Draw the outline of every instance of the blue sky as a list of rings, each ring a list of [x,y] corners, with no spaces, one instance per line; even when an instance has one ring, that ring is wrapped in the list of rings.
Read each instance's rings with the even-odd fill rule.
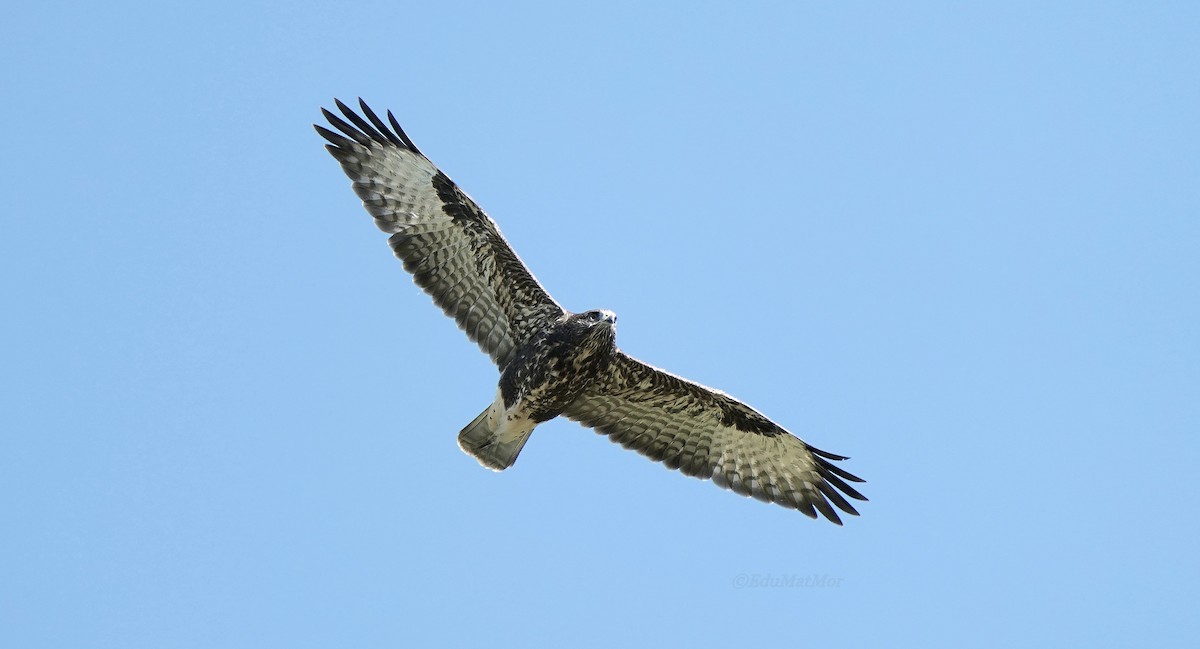
[[[1197,480],[1200,421],[1200,11],[1194,3],[588,3],[355,3],[57,4],[15,5],[0,28],[4,139],[0,384],[0,645],[17,647],[764,646],[1196,646]],[[620,346],[638,357],[739,396],[865,477],[863,515],[838,528],[674,474],[566,420],[542,425],[512,470],[494,475],[457,450],[455,435],[494,396],[496,370],[408,279],[310,126],[335,96],[392,109],[418,145],[488,210],[545,286],[569,309],[611,308],[621,316]]]

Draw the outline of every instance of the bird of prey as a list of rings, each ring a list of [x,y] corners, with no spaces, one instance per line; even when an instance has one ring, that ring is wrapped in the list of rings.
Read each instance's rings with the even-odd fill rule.
[[[342,116],[321,109],[334,131],[314,124],[377,226],[389,236],[390,246],[417,283],[497,365],[500,375],[496,398],[458,434],[459,446],[483,465],[498,472],[511,466],[537,425],[561,415],[592,428],[623,445],[684,474],[713,482],[737,493],[842,524],[837,511],[858,515],[846,498],[867,500],[847,482],[863,481],[832,463],[847,458],[814,448],[746,404],[722,392],[672,374],[627,355],[615,345],[616,314],[604,309],[573,313],[563,308],[546,292],[503,237],[495,222],[461,189],[420,152],[389,111],[387,124],[360,99],[361,115],[335,99]]]

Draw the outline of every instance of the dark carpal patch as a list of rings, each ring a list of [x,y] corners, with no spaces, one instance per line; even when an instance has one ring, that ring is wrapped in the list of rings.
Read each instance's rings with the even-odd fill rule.
[[[783,432],[779,427],[769,420],[755,412],[741,410],[735,407],[723,408],[722,425],[731,426],[742,431],[771,436],[775,436]]]

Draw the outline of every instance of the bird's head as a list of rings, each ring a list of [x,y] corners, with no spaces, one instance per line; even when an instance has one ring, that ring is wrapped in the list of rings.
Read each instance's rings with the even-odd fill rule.
[[[610,310],[600,309],[592,310],[579,314],[590,326],[605,325],[615,328],[617,320],[616,314]]]
[[[590,340],[590,345],[597,346],[611,345],[615,339],[615,329],[617,317],[611,310],[591,310],[570,315],[568,319],[570,327],[581,340]]]
[[[597,349],[609,349],[616,348],[617,342],[617,314],[602,308],[595,308],[595,310],[576,313],[571,318],[576,324],[578,333],[581,337],[581,344],[585,347]]]

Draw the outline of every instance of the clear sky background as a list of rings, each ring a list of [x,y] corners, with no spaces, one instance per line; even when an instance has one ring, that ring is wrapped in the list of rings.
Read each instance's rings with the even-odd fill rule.
[[[1180,3],[484,3],[372,2],[343,3],[17,3],[0,26],[4,134],[0,304],[0,644],[7,647],[870,646],[913,647],[1197,647],[1200,368],[1200,4]],[[311,128],[321,106],[359,96],[395,114],[419,146],[488,210],[541,281],[568,309],[611,308],[622,318],[618,341],[630,354],[739,396],[818,447],[847,456],[870,501],[841,528],[677,475],[566,420],[541,426],[512,470],[495,475],[459,451],[454,436],[494,397],[496,370],[409,280]]]

